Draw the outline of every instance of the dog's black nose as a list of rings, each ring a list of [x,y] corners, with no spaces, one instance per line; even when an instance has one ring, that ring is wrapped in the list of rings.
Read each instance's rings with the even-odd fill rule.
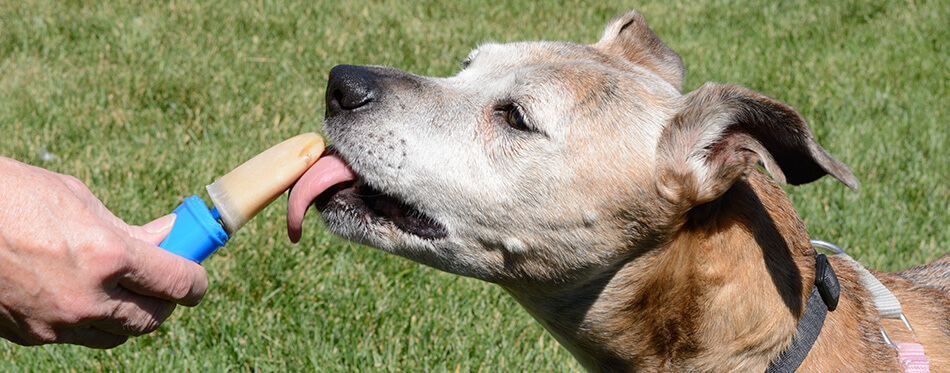
[[[374,74],[365,67],[349,65],[337,65],[331,69],[326,94],[326,116],[329,117],[341,112],[357,109],[375,100],[377,92],[377,86]]]

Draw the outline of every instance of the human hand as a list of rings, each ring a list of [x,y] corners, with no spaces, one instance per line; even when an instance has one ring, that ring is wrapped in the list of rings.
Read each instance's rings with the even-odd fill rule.
[[[203,297],[209,284],[203,267],[155,246],[171,231],[175,216],[168,215],[141,226],[131,226],[115,216],[78,179],[21,163],[8,158],[0,157],[0,336],[21,345],[34,345],[50,343],[68,343],[97,348],[112,348],[125,342],[130,337],[152,332],[169,316],[177,304],[196,306]]]

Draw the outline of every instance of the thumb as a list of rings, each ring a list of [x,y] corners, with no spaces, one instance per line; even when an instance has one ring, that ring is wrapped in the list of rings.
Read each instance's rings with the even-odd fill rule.
[[[137,239],[156,245],[162,242],[172,229],[173,226],[176,219],[176,214],[172,213],[167,215],[163,216],[141,226],[134,226],[130,227],[130,234]]]

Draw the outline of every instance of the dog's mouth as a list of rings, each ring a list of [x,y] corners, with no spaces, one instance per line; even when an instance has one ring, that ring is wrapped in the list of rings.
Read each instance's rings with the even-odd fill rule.
[[[391,195],[381,192],[351,169],[346,161],[334,152],[331,147],[328,155],[322,156],[297,182],[290,193],[288,204],[287,219],[288,231],[291,241],[297,242],[301,234],[303,218],[308,207],[312,204],[326,217],[337,216],[349,218],[366,225],[366,230],[376,226],[390,226],[409,234],[425,239],[437,239],[446,237],[445,227],[413,206]]]

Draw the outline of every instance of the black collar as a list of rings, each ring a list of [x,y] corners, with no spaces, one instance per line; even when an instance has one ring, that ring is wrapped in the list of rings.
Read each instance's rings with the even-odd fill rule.
[[[835,309],[837,305],[840,289],[836,276],[825,255],[816,253],[816,279],[810,295],[807,301],[804,314],[800,320],[792,344],[775,360],[767,368],[766,373],[790,373],[795,371],[805,359],[821,331],[827,312]]]

